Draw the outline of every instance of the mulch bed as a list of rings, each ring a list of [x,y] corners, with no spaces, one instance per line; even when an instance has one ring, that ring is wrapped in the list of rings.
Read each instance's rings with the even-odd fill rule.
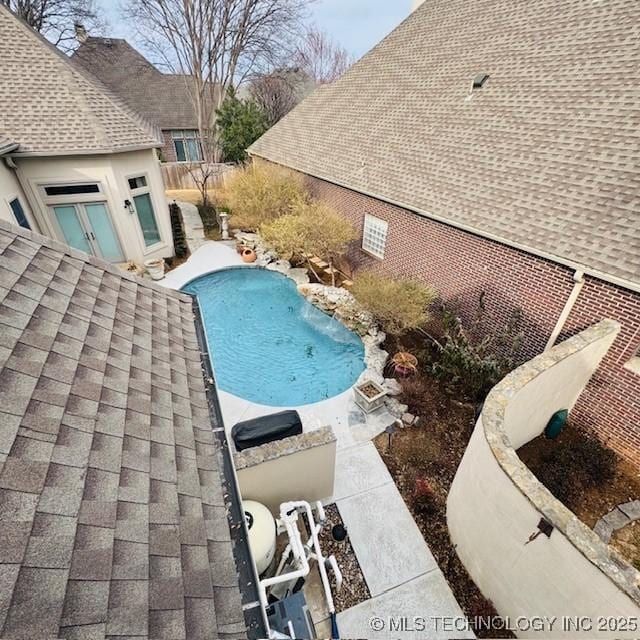
[[[328,572],[332,588],[335,608],[337,612],[343,611],[370,598],[370,593],[364,578],[359,564],[348,537],[343,542],[338,542],[333,539],[331,531],[335,525],[343,523],[336,505],[332,504],[325,507],[325,511],[327,518],[319,537],[322,550],[326,557],[331,555],[335,556],[343,576],[343,583],[340,592],[336,592],[332,572]]]
[[[640,472],[629,463],[612,454],[585,432],[569,424],[556,439],[550,440],[541,435],[517,450],[519,457],[543,484],[589,527],[593,528],[599,519],[620,504],[640,498]],[[612,544],[623,556],[640,569],[640,526],[626,526],[613,537]],[[607,474],[593,465],[601,448],[614,461],[606,466]],[[580,455],[580,451],[590,444],[587,455]]]
[[[402,381],[405,390],[399,399],[409,405],[409,411],[421,417],[418,425],[397,430],[392,437],[390,449],[388,434],[381,434],[374,442],[464,613],[470,618],[498,616],[495,609],[474,584],[458,557],[450,540],[446,520],[446,499],[457,468],[463,455],[474,426],[475,405],[457,401],[447,394],[441,383],[422,374]],[[478,637],[514,637],[509,631],[477,629]]]

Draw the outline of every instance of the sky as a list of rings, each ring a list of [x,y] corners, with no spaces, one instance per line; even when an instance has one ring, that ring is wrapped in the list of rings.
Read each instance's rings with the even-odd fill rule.
[[[359,58],[397,26],[410,12],[411,0],[316,0],[311,9],[311,20],[322,30],[330,34],[332,38],[347,49],[355,58]],[[121,21],[117,7],[118,3],[113,0],[99,0],[99,4],[103,7],[109,22],[109,35],[113,37],[126,37],[130,36],[126,25]]]

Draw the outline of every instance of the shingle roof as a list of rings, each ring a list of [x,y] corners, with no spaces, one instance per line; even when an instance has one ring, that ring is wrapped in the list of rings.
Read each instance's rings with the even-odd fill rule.
[[[20,154],[37,155],[84,153],[108,153],[158,146],[163,143],[159,132],[90,74],[74,65],[68,58],[16,17],[0,3],[0,130],[20,145]]]
[[[313,94],[251,146],[251,153],[298,170],[389,201],[443,221],[571,265],[582,265],[603,277],[636,287],[640,284],[640,3],[635,0],[584,1],[532,0],[514,3],[510,0],[429,0],[333,85]],[[469,97],[472,80],[480,73],[490,74],[488,82]]]
[[[207,638],[246,637],[216,445],[207,403],[191,298],[119,272],[115,267],[36,234],[0,221],[0,541],[0,638],[74,638],[132,636],[143,638]]]
[[[162,129],[197,129],[198,125],[193,100],[189,97],[190,80],[188,76],[162,73],[128,43],[122,39],[90,37],[74,53],[72,60],[93,74],[138,113]]]
[[[2,155],[11,151],[12,151],[19,146],[9,138],[0,132],[0,155]]]

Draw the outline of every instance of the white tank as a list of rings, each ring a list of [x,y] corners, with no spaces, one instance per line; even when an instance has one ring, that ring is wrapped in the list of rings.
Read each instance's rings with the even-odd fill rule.
[[[255,501],[247,500],[242,502],[248,531],[248,538],[249,546],[260,576],[269,568],[274,556],[276,547],[276,524],[275,519],[269,510],[262,504]]]

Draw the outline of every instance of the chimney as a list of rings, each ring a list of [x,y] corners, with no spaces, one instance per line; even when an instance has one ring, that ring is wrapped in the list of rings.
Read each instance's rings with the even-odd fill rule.
[[[82,44],[86,42],[88,38],[88,34],[86,29],[82,23],[76,22],[74,25],[75,32],[75,36],[78,42]]]

